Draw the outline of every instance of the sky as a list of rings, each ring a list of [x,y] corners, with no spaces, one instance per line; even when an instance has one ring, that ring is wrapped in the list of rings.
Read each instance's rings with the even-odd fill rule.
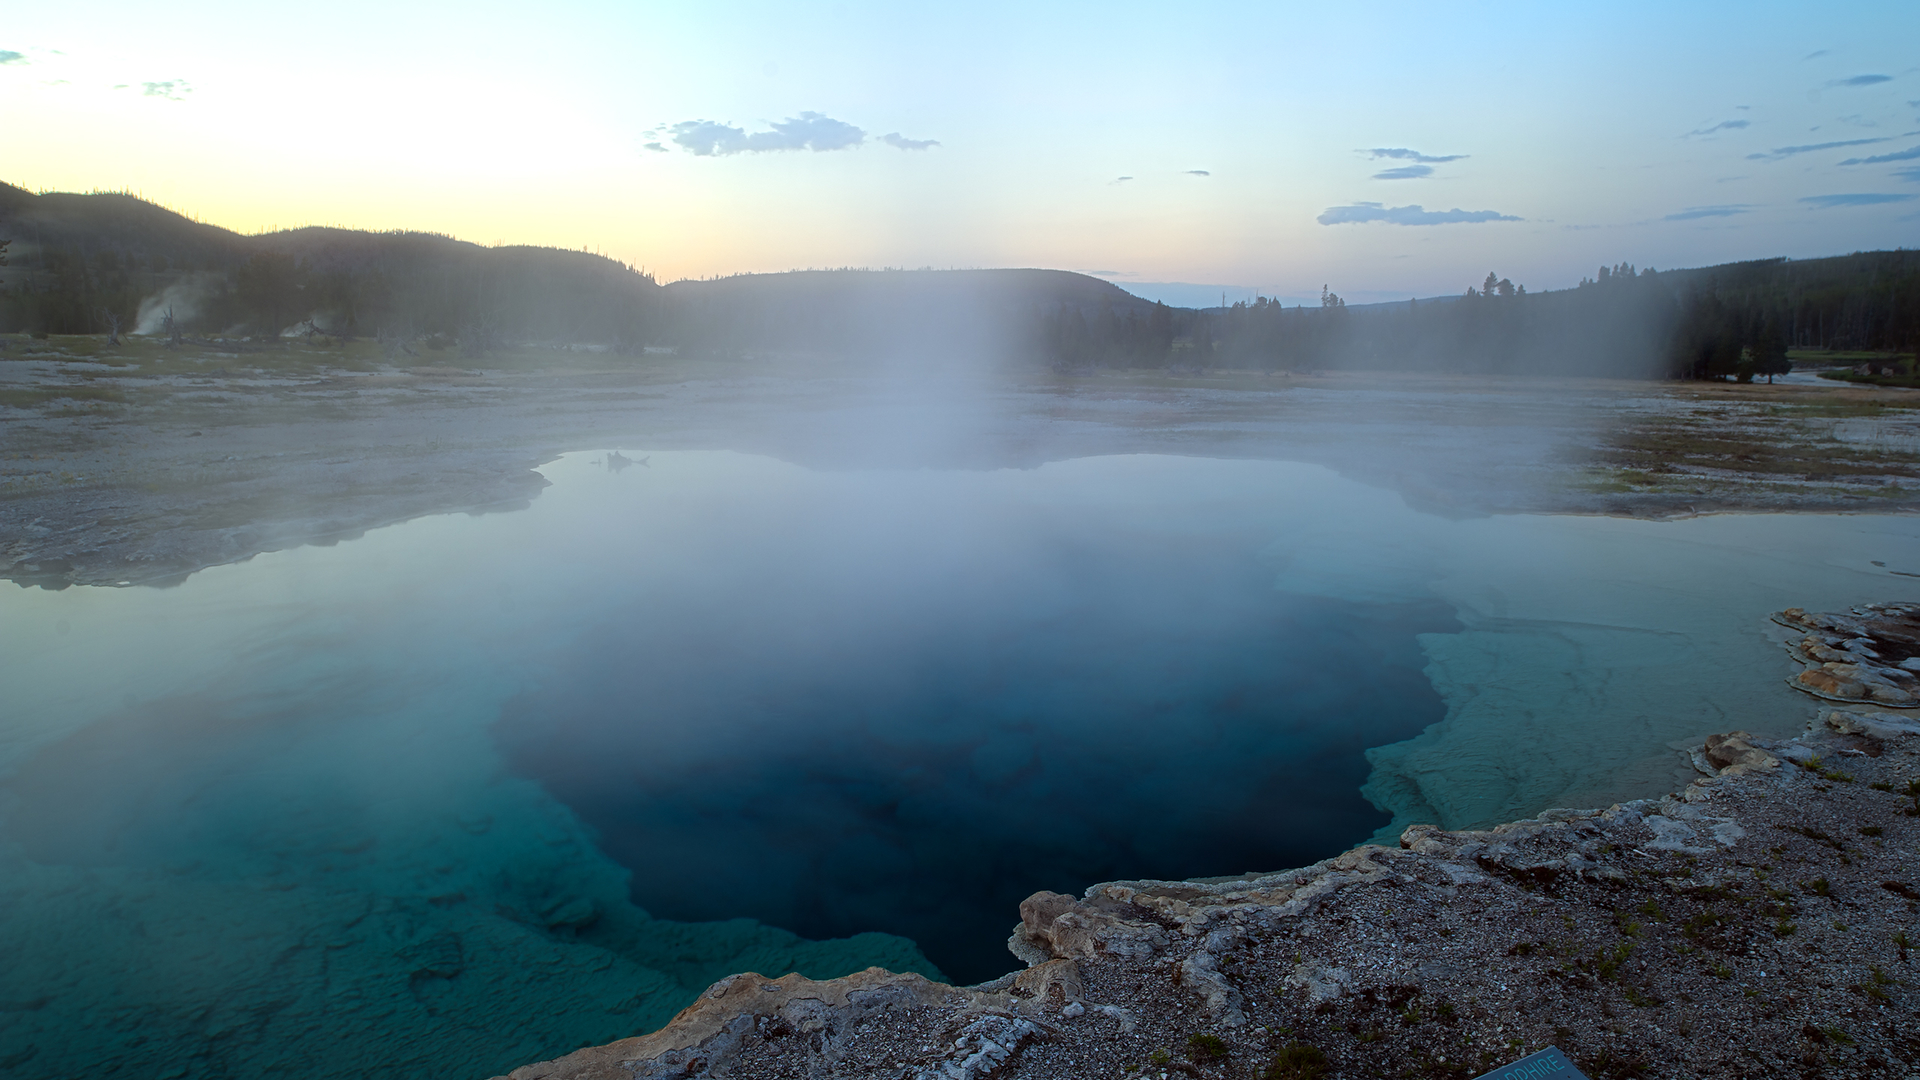
[[[662,280],[817,267],[1048,267],[1095,273],[1144,295],[1315,298],[1324,284],[1354,302],[1457,293],[1494,271],[1534,290],[1569,287],[1604,263],[1669,268],[1775,256],[1807,257],[1920,243],[1920,5],[1907,0],[1821,3],[1584,3],[1464,7],[1400,2],[1297,5],[769,3],[542,3],[107,3],[21,6],[0,23],[0,180],[33,190],[124,190],[242,233],[313,224],[433,231],[475,241],[590,249],[650,270]]]

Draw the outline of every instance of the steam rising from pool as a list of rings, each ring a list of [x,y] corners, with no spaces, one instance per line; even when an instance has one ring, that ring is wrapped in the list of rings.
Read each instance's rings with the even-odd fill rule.
[[[736,969],[830,975],[874,964],[970,978],[1014,966],[997,949],[1025,892],[1123,876],[1232,874],[1302,862],[1420,819],[1457,827],[1668,790],[1685,766],[1666,744],[1718,730],[1792,731],[1811,715],[1765,616],[1790,604],[1823,610],[1907,595],[1915,537],[1911,516],[1749,516],[1670,522],[1538,517],[1443,520],[1313,466],[1150,457],[1091,458],[1022,471],[813,472],[766,458],[624,449],[630,468],[584,453],[549,465],[553,484],[526,513],[421,519],[337,546],[280,552],[197,574],[177,589],[18,591],[0,598],[0,1050],[0,1069],[28,1077],[122,1070],[171,1075],[477,1076],[658,1026],[711,980]]]

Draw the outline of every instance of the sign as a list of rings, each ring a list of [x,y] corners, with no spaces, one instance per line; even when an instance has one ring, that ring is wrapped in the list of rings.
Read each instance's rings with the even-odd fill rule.
[[[1554,1047],[1549,1047],[1524,1058],[1486,1073],[1475,1080],[1588,1080],[1561,1051]]]

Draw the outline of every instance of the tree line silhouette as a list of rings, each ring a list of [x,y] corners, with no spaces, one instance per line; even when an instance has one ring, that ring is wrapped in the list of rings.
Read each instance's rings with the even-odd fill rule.
[[[1788,348],[1910,353],[1920,346],[1920,251],[1879,251],[1808,260],[1771,259],[1672,272],[1607,265],[1572,289],[1533,292],[1492,272],[1458,297],[1354,307],[1324,288],[1318,305],[1285,305],[1266,297],[1199,311],[1146,302],[1098,279],[1056,271],[816,271],[659,284],[642,270],[587,252],[527,247],[486,248],[437,235],[312,228],[246,238],[123,194],[33,194],[0,184],[0,189],[0,308],[0,332],[96,334],[125,330],[276,337],[295,327],[340,338],[444,336],[479,352],[509,342],[597,342],[629,354],[652,344],[708,356],[792,352],[927,356],[932,364],[981,355],[1062,370],[1123,369],[1300,371],[1357,370],[1749,379],[1783,373]]]
[[[377,337],[401,340],[438,334],[462,340],[588,340],[639,349],[657,316],[660,288],[650,275],[600,255],[538,247],[484,247],[429,233],[373,233],[310,227],[252,238],[198,222],[125,194],[37,194],[0,184],[0,236],[11,243],[10,261],[0,272],[0,331],[99,335],[114,326],[151,331],[172,313],[174,327],[186,333],[274,338],[300,325],[338,338]]]
[[[1788,349],[1912,353],[1920,346],[1920,252],[1897,250],[1797,261],[1775,259],[1661,273],[1624,263],[1604,267],[1572,289],[1533,293],[1493,273],[1458,297],[1354,308],[1329,291],[1317,306],[1287,306],[1263,297],[1221,308],[1171,312],[1171,333],[1151,337],[1129,323],[1063,311],[1052,317],[1070,328],[1049,332],[1050,358],[1059,367],[1133,366],[1295,372],[1339,369],[1517,374],[1591,375],[1743,380],[1786,373]]]

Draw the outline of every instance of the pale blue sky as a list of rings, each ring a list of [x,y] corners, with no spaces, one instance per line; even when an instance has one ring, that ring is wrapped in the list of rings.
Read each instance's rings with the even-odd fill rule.
[[[167,5],[101,3],[14,10],[0,27],[0,179],[34,189],[127,189],[242,231],[312,223],[433,230],[471,239],[593,248],[676,277],[812,266],[1046,266],[1108,273],[1116,282],[1222,282],[1284,296],[1313,296],[1323,282],[1357,300],[1460,291],[1492,269],[1534,288],[1566,287],[1604,261],[1665,267],[1920,244],[1920,152],[1920,89],[1920,3],[1273,6],[774,4],[339,4],[301,9],[190,2]]]

